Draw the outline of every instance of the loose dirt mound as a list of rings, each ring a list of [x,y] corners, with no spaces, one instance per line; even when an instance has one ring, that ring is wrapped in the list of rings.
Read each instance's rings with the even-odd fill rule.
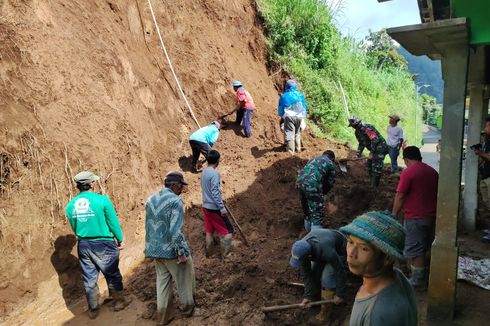
[[[100,190],[108,194],[116,205],[129,244],[121,257],[121,265],[134,300],[130,308],[116,314],[102,310],[101,322],[126,324],[145,323],[144,317],[151,318],[151,305],[154,301],[153,268],[142,260],[142,246],[144,238],[144,214],[142,204],[146,197],[161,186],[161,178],[169,169],[183,169],[190,184],[185,197],[187,235],[194,253],[198,283],[198,300],[202,314],[190,321],[195,324],[264,323],[296,324],[308,317],[312,312],[289,312],[266,319],[258,309],[262,305],[299,301],[302,290],[289,287],[286,283],[299,277],[286,268],[290,246],[297,238],[302,225],[301,211],[294,187],[295,174],[308,160],[328,147],[336,150],[338,156],[346,156],[349,149],[310,137],[306,140],[306,151],[293,158],[283,152],[275,114],[277,99],[273,83],[267,73],[263,36],[252,2],[245,0],[194,0],[155,1],[159,23],[175,67],[200,122],[205,124],[234,106],[230,80],[241,79],[258,103],[253,119],[253,137],[245,140],[237,127],[224,130],[216,148],[222,152],[223,189],[229,204],[249,237],[252,247],[246,247],[236,238],[237,251],[229,262],[203,258],[203,233],[200,208],[199,175],[189,174],[188,134],[196,128],[178,94],[167,64],[162,58],[146,1],[30,1],[12,0],[0,2],[2,13],[0,24],[1,81],[0,189],[0,316],[10,315],[7,324],[62,324],[85,324],[84,303],[73,238],[64,218],[64,205],[76,192],[70,178],[80,170],[90,169],[102,176]],[[377,194],[369,191],[361,167],[354,163],[351,175],[338,177],[335,189],[328,197],[327,225],[335,228],[364,210],[389,208],[395,180],[389,180]],[[336,311],[341,321],[349,308],[344,306]]]

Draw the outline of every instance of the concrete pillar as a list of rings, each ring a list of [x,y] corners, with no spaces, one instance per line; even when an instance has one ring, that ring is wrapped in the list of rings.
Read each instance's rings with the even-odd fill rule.
[[[458,42],[441,44],[444,86],[443,118],[438,193],[436,228],[436,236],[432,246],[429,287],[428,292],[428,306],[427,317],[429,321],[449,321],[453,319],[456,289],[457,267],[458,261],[457,230],[460,196],[461,168],[464,122],[464,112],[468,65],[469,49],[467,43]]]
[[[480,143],[480,136],[482,125],[483,106],[484,102],[483,98],[484,92],[484,88],[482,84],[472,84],[470,90],[470,104],[468,118],[468,128],[465,165],[465,176],[464,197],[463,201],[464,209],[463,224],[465,229],[469,231],[475,231],[478,202],[478,156],[476,156],[470,148],[471,145]]]

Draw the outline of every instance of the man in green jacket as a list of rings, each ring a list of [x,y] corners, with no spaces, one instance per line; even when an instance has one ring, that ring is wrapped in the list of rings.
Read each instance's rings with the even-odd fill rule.
[[[89,317],[94,320],[100,311],[98,302],[99,292],[97,282],[100,270],[103,274],[107,283],[110,295],[114,300],[114,311],[123,310],[130,302],[124,296],[122,278],[119,268],[119,251],[124,248],[124,239],[118,218],[112,203],[108,197],[94,192],[95,182],[100,178],[91,172],[83,171],[75,176],[74,180],[80,193],[66,205],[66,215],[74,232],[78,239],[78,253],[89,310]]]

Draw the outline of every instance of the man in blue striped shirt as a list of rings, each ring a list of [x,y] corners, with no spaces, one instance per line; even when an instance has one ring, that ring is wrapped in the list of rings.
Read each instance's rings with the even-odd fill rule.
[[[154,259],[157,281],[157,325],[165,325],[171,321],[172,295],[171,280],[175,281],[180,301],[184,307],[183,316],[191,316],[194,309],[195,276],[192,258],[183,231],[183,221],[184,217],[183,202],[179,196],[186,185],[182,173],[172,171],[167,174],[164,180],[164,188],[150,196],[145,203],[146,215],[146,226],[145,257]]]

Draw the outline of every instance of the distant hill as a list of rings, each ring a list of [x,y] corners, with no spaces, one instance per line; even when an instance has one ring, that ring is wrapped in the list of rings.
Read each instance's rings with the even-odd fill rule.
[[[443,92],[444,84],[442,79],[441,64],[440,60],[432,60],[426,56],[414,56],[401,46],[400,46],[397,51],[406,59],[410,73],[417,74],[416,80],[418,85],[425,84],[429,84],[431,87],[421,89],[419,93],[425,93],[436,98],[438,104],[443,102]]]

